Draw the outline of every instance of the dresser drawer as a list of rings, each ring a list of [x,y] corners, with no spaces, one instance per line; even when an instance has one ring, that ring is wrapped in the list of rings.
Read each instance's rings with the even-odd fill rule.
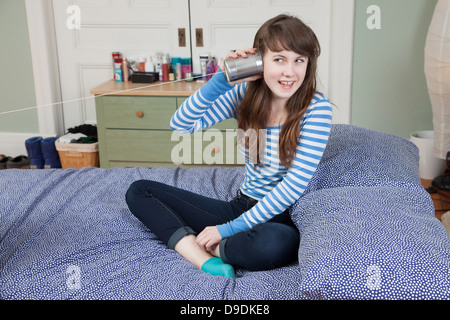
[[[171,151],[176,142],[171,142],[171,131],[149,130],[106,130],[108,160],[133,161],[168,162],[171,157]]]
[[[171,137],[173,145],[171,156],[171,161],[178,165],[231,165],[244,164],[244,160],[242,155],[238,149],[233,131],[229,133],[215,129],[208,129],[210,130],[196,132],[192,134],[183,134],[174,132]]]
[[[236,119],[231,118],[223,121],[211,127],[211,128],[220,130],[233,129],[237,129],[237,123]],[[188,98],[186,97],[178,97],[177,100],[177,105],[178,107]]]
[[[176,110],[177,106],[177,97],[151,97],[129,96],[104,96],[100,97],[103,110],[103,126],[106,128],[143,129],[170,129],[169,123],[172,116]]]
[[[116,130],[108,129],[106,134],[108,161],[133,162],[160,162],[171,163],[177,165],[190,165],[194,164],[201,165],[230,165],[243,164],[242,156],[233,141],[227,141],[225,133],[219,133],[219,131],[215,132],[216,139],[211,139],[211,137],[201,132],[193,134],[182,134],[164,130]]]

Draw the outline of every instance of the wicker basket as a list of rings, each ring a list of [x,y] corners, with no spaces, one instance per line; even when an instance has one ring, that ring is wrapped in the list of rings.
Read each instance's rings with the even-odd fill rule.
[[[72,168],[95,167],[99,167],[99,160],[98,143],[87,144],[67,143],[60,143],[58,139],[55,144],[57,150],[61,161],[61,165],[63,169]]]

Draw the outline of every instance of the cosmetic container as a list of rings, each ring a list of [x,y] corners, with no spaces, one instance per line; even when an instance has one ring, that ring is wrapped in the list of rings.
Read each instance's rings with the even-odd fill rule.
[[[139,57],[139,72],[145,72],[145,66],[146,62],[145,58],[141,57],[140,59]]]
[[[213,75],[216,71],[216,62],[214,57],[209,60],[208,59],[207,65],[207,69],[206,73],[207,73],[206,79],[207,81],[210,80]]]
[[[119,52],[113,52],[112,55],[112,65],[113,75],[113,79],[115,79],[115,61],[119,59],[122,59],[122,54]]]
[[[185,79],[186,77],[186,73],[192,73],[191,60],[192,62],[191,58],[182,58],[181,60],[182,74],[182,78]]]
[[[116,59],[114,62],[114,73],[115,81],[120,82],[124,81],[123,80],[123,75],[122,64],[123,60],[120,58],[121,59]]]
[[[175,79],[180,81],[181,77],[179,78],[178,79],[177,72],[177,64],[181,62],[181,58],[179,57],[172,57],[171,62],[171,64]]]
[[[200,63],[201,71],[203,78],[206,78],[207,72],[207,64],[209,59],[209,55],[205,54],[200,56]]]
[[[151,57],[149,56],[147,59],[147,60],[145,64],[145,72],[154,72],[155,70],[153,62]]]
[[[129,80],[129,66],[127,58],[123,58],[125,59],[122,62],[122,68],[123,80],[124,82],[128,82]]]
[[[169,65],[166,63],[164,63],[162,67],[163,81],[169,81]]]
[[[181,80],[183,79],[182,72],[182,66],[180,62],[179,61],[176,65],[176,78],[177,80]]]

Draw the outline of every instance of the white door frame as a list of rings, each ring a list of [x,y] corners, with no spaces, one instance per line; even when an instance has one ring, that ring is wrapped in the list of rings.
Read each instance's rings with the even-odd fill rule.
[[[39,129],[40,135],[54,136],[64,134],[64,127],[61,104],[61,92],[58,68],[56,40],[54,29],[53,9],[51,0],[25,0],[31,51]],[[351,108],[352,70],[353,56],[354,12],[355,0],[341,0],[332,2],[331,42],[329,91],[328,98],[340,109],[339,113],[335,113],[334,123],[350,124]]]
[[[64,132],[64,127],[61,104],[61,94],[57,56],[56,39],[54,30],[53,13],[51,0],[25,0],[26,11],[31,51],[32,64],[34,79],[36,101],[39,129],[39,134],[43,136],[61,136]]]
[[[330,61],[329,92],[329,97],[331,101],[336,107],[340,109],[340,113],[333,113],[333,122],[338,123],[351,124],[351,107],[352,81],[353,59],[354,23],[355,5],[355,0],[342,0],[340,1],[332,1],[332,5],[331,14],[332,18],[331,27]]]

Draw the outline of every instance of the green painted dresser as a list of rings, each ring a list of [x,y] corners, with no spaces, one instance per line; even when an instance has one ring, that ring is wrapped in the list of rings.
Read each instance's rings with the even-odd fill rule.
[[[104,168],[121,167],[152,167],[161,166],[172,167],[176,166],[187,167],[212,165],[217,166],[234,166],[243,164],[243,158],[236,146],[236,121],[232,119],[227,120],[207,130],[190,134],[182,134],[172,131],[169,126],[170,118],[185,99],[201,87],[204,83],[188,82],[157,83],[151,84],[138,84],[111,80],[91,90],[95,97],[99,146],[100,166]]]

